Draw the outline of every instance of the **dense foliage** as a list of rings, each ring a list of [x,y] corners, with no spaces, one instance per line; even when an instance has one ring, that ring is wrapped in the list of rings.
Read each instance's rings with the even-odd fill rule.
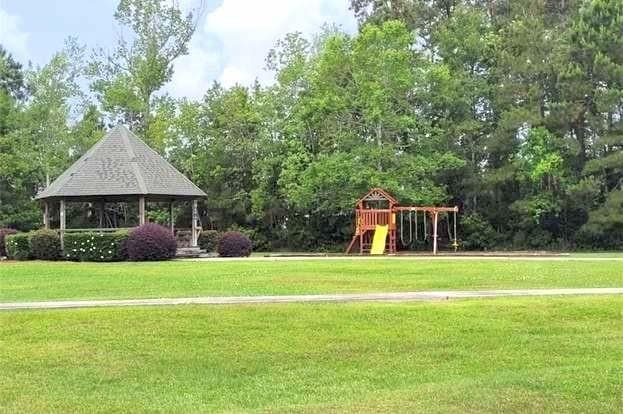
[[[5,239],[7,255],[9,258],[17,260],[26,260],[32,257],[30,242],[31,233],[19,233],[11,235],[7,235]]]
[[[7,235],[16,234],[17,232],[16,230],[12,229],[10,229],[0,228],[0,257],[5,256],[7,256],[5,244],[5,238]]]
[[[198,242],[199,247],[207,252],[215,252],[217,248],[218,243],[221,233],[215,230],[206,230],[201,232],[199,237]]]
[[[236,231],[229,231],[222,234],[218,240],[217,251],[220,257],[246,257],[250,255],[252,251],[252,241],[245,235]]]
[[[129,259],[135,261],[164,260],[175,257],[177,246],[176,239],[168,228],[154,223],[147,223],[130,231],[126,244],[127,251]]]
[[[30,237],[30,246],[31,254],[34,259],[45,260],[56,260],[60,258],[61,254],[61,246],[59,234],[55,230],[41,229],[32,233]]]
[[[120,230],[115,232],[105,233],[90,232],[72,233],[67,233],[64,238],[64,257],[66,260],[102,262],[127,260],[128,256],[126,245],[129,235],[128,230]]]
[[[385,188],[404,203],[459,205],[459,237],[465,248],[615,248],[623,245],[623,2],[616,0],[402,1],[351,0],[351,7],[361,24],[357,33],[351,35],[326,27],[311,41],[294,32],[279,41],[267,54],[267,68],[275,74],[274,84],[224,87],[215,82],[200,101],[175,100],[161,90],[171,77],[175,59],[185,53],[194,28],[194,15],[183,15],[166,0],[122,0],[115,16],[119,24],[133,33],[131,45],[122,40],[111,55],[99,51],[85,64],[84,49],[72,40],[43,67],[26,69],[0,48],[0,226],[29,230],[40,225],[40,211],[31,196],[87,149],[108,126],[120,120],[132,126],[145,140],[210,195],[199,207],[204,227],[245,232],[260,249],[341,249],[351,235],[353,202],[373,185]],[[176,219],[189,220],[187,210],[177,209]],[[86,94],[78,86],[89,81],[93,94]],[[127,208],[114,213],[128,216]]]

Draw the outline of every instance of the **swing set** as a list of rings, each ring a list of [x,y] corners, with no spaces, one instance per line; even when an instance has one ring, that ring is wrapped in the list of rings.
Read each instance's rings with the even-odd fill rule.
[[[432,241],[432,252],[436,255],[438,251],[439,225],[439,218],[445,216],[447,226],[448,240],[452,240],[452,246],[455,252],[458,248],[457,237],[457,217],[458,207],[414,206],[400,206],[395,198],[381,188],[373,188],[356,203],[355,213],[356,221],[355,233],[346,250],[347,254],[354,252],[357,246],[360,254],[368,253],[372,254],[397,253],[398,235],[402,246],[408,248],[415,243]],[[450,217],[452,213],[452,224]]]

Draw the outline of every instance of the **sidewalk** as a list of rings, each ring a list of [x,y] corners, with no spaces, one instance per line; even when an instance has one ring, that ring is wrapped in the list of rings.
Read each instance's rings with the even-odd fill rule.
[[[337,294],[309,295],[252,296],[197,297],[193,298],[164,298],[113,300],[80,300],[0,303],[0,310],[41,309],[111,307],[144,306],[197,305],[250,304],[299,303],[345,302],[364,302],[369,301],[388,302],[429,301],[474,298],[505,297],[556,296],[583,295],[623,295],[623,288],[584,288],[568,289],[524,289],[502,290],[458,291],[434,291],[387,293]]]
[[[395,260],[418,261],[429,261],[433,260],[446,261],[452,260],[457,261],[554,261],[611,261],[615,262],[619,261],[623,261],[623,256],[585,257],[580,257],[565,255],[504,255],[500,254],[482,255],[440,254],[436,256],[430,255],[348,255],[310,255],[284,255],[262,256],[258,255],[249,257],[218,257],[180,258],[175,260],[184,261],[215,262],[238,261],[304,261],[325,260],[329,261],[338,260],[350,261],[361,260]]]

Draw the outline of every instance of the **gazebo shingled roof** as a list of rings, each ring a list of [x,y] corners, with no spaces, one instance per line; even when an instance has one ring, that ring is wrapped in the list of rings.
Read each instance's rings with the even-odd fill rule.
[[[62,247],[66,228],[66,202],[96,202],[99,206],[99,231],[104,231],[104,217],[105,203],[109,202],[137,200],[139,207],[139,225],[146,223],[146,201],[169,201],[169,221],[172,233],[174,229],[173,201],[178,200],[192,201],[191,247],[196,247],[201,227],[197,207],[197,200],[208,195],[182,174],[123,125],[118,125],[111,130],[78,160],[45,189],[36,195],[36,199],[41,200],[44,208],[43,220],[45,228],[50,228],[50,202],[59,202],[60,234]]]
[[[45,189],[35,197],[40,200],[56,198],[124,198],[128,196],[144,196],[148,198],[184,198],[188,199],[206,197],[205,193],[123,125],[118,125],[110,131],[78,160]]]

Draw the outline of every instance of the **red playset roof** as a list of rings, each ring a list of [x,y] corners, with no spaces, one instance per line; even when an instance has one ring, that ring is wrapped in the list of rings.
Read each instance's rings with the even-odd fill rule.
[[[373,188],[363,197],[357,201],[357,206],[361,206],[363,202],[368,201],[377,201],[381,200],[385,201],[385,200],[389,202],[390,206],[397,205],[398,201],[392,196],[384,190],[380,188]]]

